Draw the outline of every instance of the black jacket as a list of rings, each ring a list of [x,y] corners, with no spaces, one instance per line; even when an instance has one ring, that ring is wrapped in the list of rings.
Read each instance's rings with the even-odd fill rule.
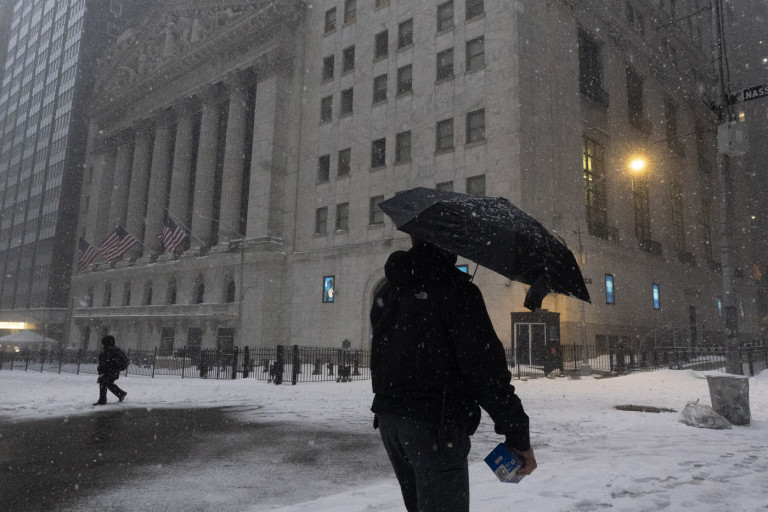
[[[122,350],[114,345],[103,346],[105,347],[99,355],[99,363],[97,369],[98,375],[105,375],[116,378],[120,372],[120,361],[123,356]]]
[[[385,266],[385,273],[388,281],[376,295],[371,312],[373,331],[371,362],[372,385],[375,396],[371,410],[375,413],[391,413],[418,420],[437,422],[453,419],[463,422],[472,433],[479,422],[479,406],[486,410],[494,421],[497,433],[506,435],[508,443],[523,452],[529,448],[529,422],[519,398],[515,395],[502,344],[495,333],[479,289],[471,283],[467,274],[455,268],[455,258],[429,244],[417,244],[408,252],[399,251],[391,254]]]

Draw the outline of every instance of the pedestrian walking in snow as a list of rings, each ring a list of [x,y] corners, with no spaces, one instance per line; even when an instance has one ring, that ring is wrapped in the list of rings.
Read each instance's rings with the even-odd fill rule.
[[[479,289],[471,282],[469,276],[455,267],[456,255],[425,242],[414,239],[411,250],[392,253],[385,266],[386,284],[377,292],[370,315],[373,328],[371,370],[373,393],[374,427],[378,427],[386,450],[400,485],[408,512],[469,511],[469,483],[467,457],[470,449],[470,438],[480,422],[480,407],[487,411],[494,422],[496,433],[505,436],[505,444],[522,455],[526,462],[519,475],[529,475],[537,466],[529,437],[529,420],[512,385],[503,347],[494,330]]]
[[[122,403],[127,393],[114,383],[119,377],[120,372],[126,369],[128,364],[128,359],[124,352],[116,346],[115,338],[111,335],[107,335],[101,339],[103,349],[99,356],[99,364],[97,369],[99,376],[97,381],[99,384],[99,400],[92,405],[105,405],[107,402],[107,390],[113,393]]]

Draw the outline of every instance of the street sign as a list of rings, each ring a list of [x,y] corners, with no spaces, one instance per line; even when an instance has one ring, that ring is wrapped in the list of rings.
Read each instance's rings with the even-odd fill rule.
[[[768,83],[747,88],[742,90],[728,95],[728,103],[732,104],[749,101],[755,99],[768,96]]]

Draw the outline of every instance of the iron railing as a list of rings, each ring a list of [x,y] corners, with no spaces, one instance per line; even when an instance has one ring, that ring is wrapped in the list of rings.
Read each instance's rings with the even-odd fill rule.
[[[227,379],[251,378],[277,384],[288,383],[331,381],[341,382],[370,379],[370,351],[321,347],[280,346],[273,347],[235,347],[230,351],[212,349],[182,350],[173,355],[160,355],[157,348],[150,350],[126,350],[130,363],[125,375],[155,376],[162,375],[186,378]],[[586,345],[586,360],[594,373],[616,374],[663,369],[725,370],[726,353],[724,347],[658,347],[650,349],[629,349],[618,344],[609,348]],[[18,352],[0,351],[0,370],[17,370],[47,372],[97,374],[99,351],[49,349],[37,350],[24,349]],[[537,353],[507,349],[506,354],[508,366],[514,378],[540,377],[557,373],[578,373],[585,359],[582,345],[563,345],[552,351]],[[744,345],[740,351],[745,375],[753,375],[768,368],[768,344],[761,342]]]

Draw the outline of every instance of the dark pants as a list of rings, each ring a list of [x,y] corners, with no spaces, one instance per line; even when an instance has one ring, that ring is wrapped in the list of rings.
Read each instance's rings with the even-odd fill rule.
[[[100,395],[99,396],[99,402],[107,402],[107,389],[120,399],[125,395],[125,392],[114,383],[119,377],[119,373],[114,375],[101,375],[98,379]]]
[[[378,415],[378,425],[384,445],[400,485],[406,507],[409,512],[432,512],[445,511],[456,512],[469,511],[469,482],[467,456],[470,450],[470,440],[465,429],[455,424],[449,424],[442,427],[424,422],[410,420],[394,415]]]

